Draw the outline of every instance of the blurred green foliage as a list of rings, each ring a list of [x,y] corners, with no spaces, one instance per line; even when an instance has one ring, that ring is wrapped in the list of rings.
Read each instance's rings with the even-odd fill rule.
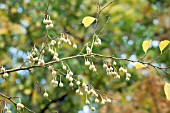
[[[66,45],[63,45],[62,49],[56,49],[59,53],[60,58],[78,54],[85,44],[91,39],[94,32],[94,25],[90,26],[89,28],[85,29],[81,22],[83,18],[88,15],[96,17],[97,13],[97,6],[96,4],[97,0],[49,0],[21,0],[3,1],[1,0],[0,5],[0,66],[4,65],[9,69],[19,67],[26,57],[26,56],[35,44],[39,47],[41,46],[42,42],[46,41],[46,33],[45,26],[42,22],[47,5],[49,1],[49,5],[48,12],[54,24],[54,28],[49,33],[52,37],[57,36],[62,32],[70,30],[69,35],[73,37],[78,46],[78,50],[74,50],[70,47]],[[160,55],[160,51],[158,48],[159,41],[167,39],[168,41],[170,38],[170,0],[118,0],[100,13],[99,27],[105,25],[103,30],[100,35],[103,44],[100,47],[94,48],[94,52],[106,55],[113,55],[117,57],[124,57],[133,59],[140,58],[145,54],[141,47],[143,41],[147,39],[153,40],[153,45],[149,50],[144,60],[149,61]],[[127,112],[128,113],[151,113],[161,113],[170,112],[170,108],[164,111],[159,107],[159,104],[166,106],[170,103],[166,101],[165,96],[163,92],[162,83],[158,84],[160,91],[152,91],[150,96],[150,91],[156,87],[149,87],[149,83],[160,81],[159,76],[160,76],[154,69],[142,70],[138,71],[127,62],[119,62],[118,68],[121,63],[129,67],[128,71],[132,74],[131,80],[127,82],[123,76],[120,80],[114,80],[112,76],[107,76],[105,71],[102,67],[103,63],[102,59],[92,59],[98,70],[98,74],[88,70],[88,68],[84,66],[84,59],[80,58],[66,61],[73,71],[75,75],[82,75],[87,82],[93,85],[95,89],[98,89],[112,96],[112,98],[117,99],[110,105],[100,106],[96,105],[98,112],[105,113],[112,113],[113,109],[117,113]],[[1,77],[0,79],[0,92],[1,92],[9,96],[21,96],[22,103],[38,113],[42,111],[50,102],[42,96],[34,78],[26,71],[11,73],[9,79],[4,81]],[[81,97],[75,94],[75,91],[68,86],[69,83],[63,79],[64,84],[64,88],[53,88],[49,85],[52,78],[51,73],[46,69],[34,69],[33,73],[37,76],[37,81],[41,83],[47,90],[50,99],[60,99],[64,95],[68,95],[63,100],[52,103],[45,112],[50,113],[53,111],[58,111],[61,113],[75,113],[83,109],[85,97]],[[155,64],[170,66],[170,54],[166,52],[159,60],[155,61]],[[102,8],[111,0],[99,0]],[[46,54],[46,60],[48,61],[53,57]],[[16,108],[12,104],[11,110],[16,113]],[[56,64],[56,68],[61,68],[61,64]],[[165,78],[168,77],[165,73],[160,72]],[[107,24],[106,21],[110,18]],[[152,74],[152,79],[149,78]],[[144,83],[148,80],[147,84]],[[156,81],[152,81],[153,78]],[[25,109],[23,112],[27,112]],[[4,99],[0,97],[1,100]]]

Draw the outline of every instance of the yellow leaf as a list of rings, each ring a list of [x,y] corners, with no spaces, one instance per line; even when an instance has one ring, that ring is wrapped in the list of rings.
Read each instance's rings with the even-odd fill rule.
[[[166,82],[164,86],[164,90],[167,100],[169,100],[170,102],[170,84]]]
[[[159,47],[162,55],[162,51],[166,48],[166,45],[167,47],[170,42],[169,40],[163,40],[165,41],[161,41]]]
[[[82,22],[86,28],[87,27],[90,26],[96,19],[96,18],[89,16],[87,16],[83,18]]]
[[[145,40],[142,45],[143,49],[146,55],[146,53],[151,43],[151,40]]]
[[[138,69],[146,67],[147,66],[143,64],[138,62],[138,63],[135,64],[136,69]]]

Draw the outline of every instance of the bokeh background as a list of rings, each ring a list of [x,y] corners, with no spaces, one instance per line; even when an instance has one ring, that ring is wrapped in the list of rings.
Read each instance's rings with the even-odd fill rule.
[[[42,42],[46,41],[46,33],[45,26],[42,22],[44,17],[44,13],[49,2],[48,12],[54,24],[54,29],[50,30],[49,33],[52,37],[57,36],[62,32],[64,32],[70,29],[68,34],[72,36],[79,48],[75,50],[64,44],[62,49],[57,49],[59,53],[60,58],[77,54],[82,48],[85,43],[90,40],[94,31],[94,24],[88,28],[86,30],[81,23],[82,19],[88,15],[96,17],[97,7],[96,3],[98,0],[0,0],[0,66],[5,65],[8,69],[19,67],[26,58],[27,55],[34,45],[41,46]],[[143,41],[147,39],[152,39],[152,45],[143,61],[150,61],[160,55],[160,52],[158,46],[160,41],[167,39],[170,40],[170,0],[117,0],[100,14],[100,19],[99,26],[105,25],[104,29],[101,33],[100,37],[102,41],[102,45],[100,47],[94,48],[94,52],[106,55],[112,55],[123,58],[138,59],[145,55],[141,46]],[[83,76],[86,81],[91,84],[97,89],[109,95],[114,99],[111,104],[101,105],[94,104],[97,110],[94,113],[166,113],[170,113],[170,102],[166,100],[163,88],[164,82],[161,77],[161,76],[168,81],[168,75],[162,72],[158,73],[152,68],[136,70],[132,63],[115,61],[118,63],[117,68],[122,64],[128,67],[128,71],[133,75],[130,81],[126,81],[123,75],[120,80],[114,80],[112,76],[107,76],[105,71],[102,67],[103,63],[103,59],[92,59],[97,67],[98,71],[98,75],[84,66],[84,59],[80,58],[67,61],[73,72],[77,75]],[[10,96],[21,96],[22,103],[38,113],[51,113],[57,111],[60,113],[89,113],[91,112],[89,108],[85,103],[85,97],[80,97],[68,86],[68,82],[64,80],[64,88],[53,88],[49,85],[52,78],[51,73],[46,69],[35,69],[33,72],[36,76],[39,83],[46,88],[49,94],[49,98],[54,102],[50,102],[42,96],[33,76],[30,75],[28,71],[20,71],[11,73],[9,78],[5,81],[1,76],[0,81],[0,92]],[[155,61],[154,64],[160,66],[170,66],[170,54],[166,52],[160,59]],[[13,113],[17,112],[15,107],[8,101],[7,101]],[[102,7],[111,0],[99,0]],[[45,60],[49,61],[53,56],[46,54]],[[61,64],[56,64],[56,67],[61,67]],[[110,17],[108,23],[106,24],[108,17]],[[0,97],[0,100],[5,100],[4,98]],[[21,112],[27,113],[27,111],[25,110]]]

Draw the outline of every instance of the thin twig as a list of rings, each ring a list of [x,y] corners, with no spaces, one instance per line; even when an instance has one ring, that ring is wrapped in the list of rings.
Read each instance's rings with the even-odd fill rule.
[[[0,92],[0,96],[1,96],[5,98],[10,101],[10,102],[16,106],[17,106],[17,103],[12,100],[14,98],[20,98],[18,97],[10,97],[5,95],[1,93]],[[31,110],[25,106],[24,107],[25,109],[32,113],[37,113]]]

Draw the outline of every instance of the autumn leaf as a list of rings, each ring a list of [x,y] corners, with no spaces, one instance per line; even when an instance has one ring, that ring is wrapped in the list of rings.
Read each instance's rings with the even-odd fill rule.
[[[138,63],[135,64],[136,69],[138,69],[146,67],[147,66],[143,64],[138,62]]]
[[[85,27],[89,27],[96,19],[96,18],[89,16],[87,16],[83,18],[82,23],[83,23]]]
[[[167,100],[170,100],[170,84],[166,82],[164,86],[164,89]]]
[[[151,40],[145,40],[142,45],[143,49],[146,55],[146,53],[151,43]]]
[[[163,40],[165,41],[161,41],[159,47],[162,55],[162,51],[166,48],[166,45],[167,47],[170,42],[169,40]]]

